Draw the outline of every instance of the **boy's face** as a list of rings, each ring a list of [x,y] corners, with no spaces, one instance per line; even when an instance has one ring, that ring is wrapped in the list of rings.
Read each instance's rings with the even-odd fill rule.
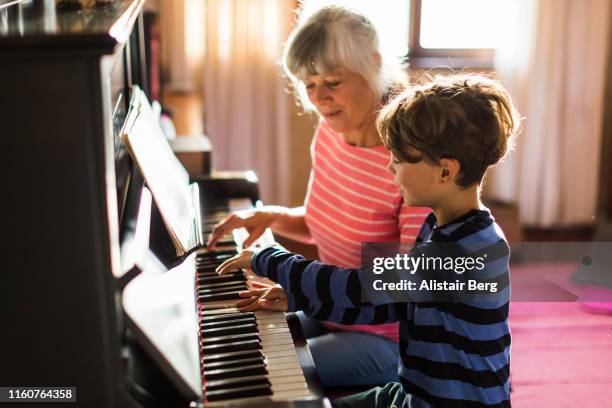
[[[440,166],[432,165],[423,160],[416,163],[404,162],[399,161],[392,155],[387,168],[395,177],[395,181],[400,187],[405,201],[408,205],[418,207],[428,207],[432,208],[436,207],[440,199],[442,193],[439,182]]]

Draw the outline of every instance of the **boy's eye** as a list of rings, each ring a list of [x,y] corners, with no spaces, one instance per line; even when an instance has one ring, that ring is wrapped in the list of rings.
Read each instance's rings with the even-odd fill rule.
[[[311,90],[315,88],[315,84],[313,83],[306,83],[305,86],[307,90]]]
[[[325,82],[325,86],[331,89],[333,89],[340,85],[341,83],[341,81],[328,81],[330,82]]]

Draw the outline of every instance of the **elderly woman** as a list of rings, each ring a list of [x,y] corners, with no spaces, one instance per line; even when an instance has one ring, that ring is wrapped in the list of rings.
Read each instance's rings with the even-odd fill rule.
[[[291,79],[304,107],[315,110],[321,118],[311,146],[312,168],[304,207],[296,208],[264,207],[246,216],[232,215],[218,225],[208,240],[212,249],[219,238],[234,228],[245,227],[251,233],[244,246],[250,245],[268,226],[278,235],[304,242],[315,242],[321,262],[348,267],[359,267],[362,242],[400,241],[412,244],[428,210],[407,207],[386,166],[390,158],[380,139],[375,126],[375,117],[387,94],[399,84],[398,78],[380,54],[377,33],[370,21],[362,15],[342,7],[332,6],[321,9],[296,27],[286,44],[283,63],[286,73]],[[306,318],[303,314],[300,318],[322,382],[325,386],[374,385],[397,381],[398,329],[397,324],[372,326],[342,326]],[[262,296],[247,307],[282,310],[295,299],[286,299],[281,288],[261,289]],[[348,324],[351,320],[353,310],[337,310]]]

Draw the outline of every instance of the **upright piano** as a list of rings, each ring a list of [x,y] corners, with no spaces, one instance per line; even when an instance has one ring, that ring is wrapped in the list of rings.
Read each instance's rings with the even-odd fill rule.
[[[142,12],[144,0],[93,1],[85,8],[76,1],[28,0],[0,2],[0,152],[5,213],[0,231],[3,250],[0,305],[0,386],[41,387],[76,387],[76,407],[195,407],[199,406],[328,407],[330,403],[322,397],[309,351],[295,316],[270,312],[240,313],[233,307],[238,291],[246,287],[244,274],[217,277],[212,271],[217,264],[237,251],[236,243],[229,235],[216,253],[196,246],[185,254],[177,256],[158,207],[140,171],[121,142],[135,88],[147,96],[149,88],[145,56]],[[227,212],[251,205],[258,199],[257,185],[250,180],[233,174],[222,177],[205,176],[191,181],[198,185],[203,236]]]

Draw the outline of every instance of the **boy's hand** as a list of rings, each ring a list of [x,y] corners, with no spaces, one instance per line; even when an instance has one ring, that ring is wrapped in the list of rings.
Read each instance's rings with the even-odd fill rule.
[[[268,288],[278,285],[271,280],[267,278],[258,276],[253,272],[245,274],[247,275],[247,285],[249,289],[257,289]]]
[[[245,298],[250,298],[236,303],[236,307],[240,310],[246,312],[261,309],[280,311],[287,311],[288,307],[287,298],[285,292],[282,287],[278,286],[269,287],[260,289],[254,289],[247,291],[240,292],[239,296]]]
[[[242,251],[241,253],[233,257],[228,259],[215,269],[219,275],[221,275],[236,271],[242,269],[250,269],[252,264],[252,259],[255,252],[247,249]]]

